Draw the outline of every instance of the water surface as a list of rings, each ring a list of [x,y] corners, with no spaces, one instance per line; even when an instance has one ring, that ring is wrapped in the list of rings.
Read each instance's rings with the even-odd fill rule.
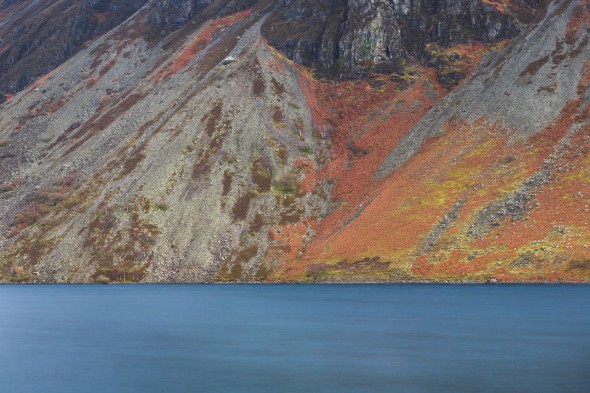
[[[274,286],[246,285],[225,286],[0,286],[0,392],[28,393],[181,392],[259,393],[322,392],[329,393],[368,392],[590,392],[590,286],[483,286],[476,285]]]

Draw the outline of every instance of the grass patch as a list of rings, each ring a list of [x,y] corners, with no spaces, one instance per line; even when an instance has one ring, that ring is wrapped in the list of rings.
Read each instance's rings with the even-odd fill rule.
[[[313,149],[311,147],[307,146],[303,147],[301,147],[299,148],[299,152],[304,155],[312,155],[313,153]]]

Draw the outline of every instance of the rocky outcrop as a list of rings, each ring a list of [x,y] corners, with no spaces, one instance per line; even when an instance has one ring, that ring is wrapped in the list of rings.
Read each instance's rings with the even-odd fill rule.
[[[460,73],[444,73],[450,60],[439,56],[438,46],[433,52],[431,45],[448,47],[473,41],[494,42],[515,36],[521,29],[522,23],[531,21],[543,8],[543,0],[513,0],[504,9],[495,3],[478,0],[454,0],[450,1],[420,0],[279,0],[266,2],[276,4],[263,28],[263,33],[268,42],[298,63],[315,68],[320,75],[351,77],[360,77],[372,72],[404,74],[408,65],[418,62],[440,68],[442,82],[449,88],[465,77]],[[73,0],[22,2],[5,0],[1,6],[13,10],[0,24],[0,101],[3,94],[16,92],[53,69],[78,51],[84,43],[116,26],[147,3],[147,21],[153,26],[149,32],[151,40],[164,38],[204,11],[204,18],[194,23],[195,29],[207,19],[231,14],[251,7],[258,2],[254,0],[130,0],[126,1],[100,0]],[[454,57],[451,62],[462,60]]]
[[[522,22],[533,20],[534,15],[541,12],[543,3],[517,1],[519,14],[513,13],[482,0],[453,0],[449,1],[427,0],[350,0],[328,1],[282,0],[263,28],[264,34],[270,43],[298,63],[316,68],[322,74],[357,76],[373,71],[391,71],[402,66],[404,60],[410,59],[427,64],[432,58],[428,50],[429,43],[448,47],[473,41],[494,42],[513,37],[520,32]]]
[[[369,1],[363,0],[349,0],[348,5],[349,9],[347,15],[347,19],[342,29],[343,33],[339,40],[337,57],[340,65],[347,69],[354,70],[360,70],[373,67],[380,69],[387,68],[393,61],[407,58],[408,54],[402,42],[402,33],[393,9],[388,0]]]
[[[151,4],[150,20],[152,23],[160,26],[167,25],[179,26],[184,24],[198,11],[211,4],[213,0],[163,0],[159,1],[153,1]]]

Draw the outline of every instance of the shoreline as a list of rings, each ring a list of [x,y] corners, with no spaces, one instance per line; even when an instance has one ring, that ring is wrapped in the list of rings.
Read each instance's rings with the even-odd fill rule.
[[[545,281],[526,281],[504,282],[468,281],[463,282],[449,281],[360,281],[338,282],[251,282],[245,281],[243,282],[117,282],[105,283],[83,282],[48,283],[36,282],[26,282],[22,283],[0,282],[0,286],[104,286],[113,285],[126,286],[184,286],[193,285],[198,286],[258,286],[344,286],[348,285],[353,286],[419,286],[424,285],[443,286],[473,286],[477,285],[482,286],[542,286],[577,285],[583,286],[590,285],[590,282],[565,281],[561,282]]]

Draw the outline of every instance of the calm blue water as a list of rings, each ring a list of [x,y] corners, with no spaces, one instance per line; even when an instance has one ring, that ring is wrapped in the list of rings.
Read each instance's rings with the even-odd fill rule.
[[[590,286],[438,286],[432,285],[368,286],[110,286],[0,286],[0,392],[82,393],[87,392],[225,392],[230,393],[349,392],[590,392]]]

